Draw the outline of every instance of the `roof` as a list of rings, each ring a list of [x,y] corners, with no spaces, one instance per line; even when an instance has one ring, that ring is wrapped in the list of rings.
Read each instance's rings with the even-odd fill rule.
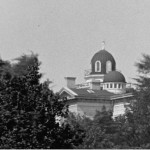
[[[107,99],[111,96],[114,96],[116,94],[107,91],[105,90],[98,90],[84,89],[72,89],[74,88],[70,89],[75,93],[76,93],[78,97],[85,97],[92,98],[90,97],[94,98]]]
[[[108,51],[104,50],[101,50],[96,53],[94,55],[91,60],[92,70],[91,74],[105,74],[106,72],[106,63],[107,61],[111,61],[112,65],[112,70],[115,70],[116,66],[116,63],[114,58]],[[101,72],[95,72],[95,63],[96,61],[100,61],[101,63]]]
[[[126,83],[126,81],[124,75],[118,71],[112,71],[110,72],[104,76],[104,82],[103,80],[104,83],[109,82],[121,82]]]
[[[95,56],[93,56],[91,61],[95,61],[93,60],[97,61],[97,59],[102,59],[100,60],[107,61],[109,59],[110,59],[114,60],[114,56],[113,58],[112,54],[105,50],[102,50],[98,51],[98,52],[93,55]]]
[[[120,94],[116,94],[109,92],[105,90],[93,90],[85,88],[83,89],[79,89],[71,88],[63,87],[59,92],[61,97],[61,94],[63,97],[63,93],[68,93],[68,95],[70,95],[69,99],[77,99],[75,98],[79,99],[77,98],[81,99],[79,98],[94,100],[94,99],[101,100],[115,100],[120,99],[126,97],[133,97],[133,94],[131,93]],[[66,95],[65,96],[66,98]]]

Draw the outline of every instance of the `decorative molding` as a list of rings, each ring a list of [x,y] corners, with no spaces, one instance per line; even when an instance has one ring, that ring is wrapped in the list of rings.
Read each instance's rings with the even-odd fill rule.
[[[70,95],[72,97],[78,96],[79,95],[70,89],[66,87],[63,87],[59,92],[60,96],[63,92],[69,93],[67,94]]]

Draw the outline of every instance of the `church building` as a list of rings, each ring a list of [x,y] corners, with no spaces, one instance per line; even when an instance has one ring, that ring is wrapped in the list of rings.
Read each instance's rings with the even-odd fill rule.
[[[124,76],[121,72],[116,70],[116,62],[112,54],[105,50],[105,44],[103,41],[101,50],[94,54],[94,55],[91,60],[91,69],[85,71],[84,80],[85,78],[85,83],[81,84],[76,84],[75,79],[76,81],[76,77],[65,77],[66,81],[66,87],[63,87],[59,92],[61,97],[66,97],[68,102],[69,108],[70,111],[77,114],[84,115],[92,119],[97,111],[101,111],[104,106],[107,110],[112,110],[113,114],[113,118],[124,113],[125,111],[125,107],[130,101],[134,99],[133,94],[128,92],[127,89],[127,84],[126,80]]]

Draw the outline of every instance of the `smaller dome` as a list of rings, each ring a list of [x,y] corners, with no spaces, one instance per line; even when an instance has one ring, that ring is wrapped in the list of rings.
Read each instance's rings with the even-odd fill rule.
[[[117,71],[112,71],[110,72],[104,76],[104,82],[103,80],[104,84],[106,82],[122,82],[126,83],[126,82],[125,78],[123,74]]]

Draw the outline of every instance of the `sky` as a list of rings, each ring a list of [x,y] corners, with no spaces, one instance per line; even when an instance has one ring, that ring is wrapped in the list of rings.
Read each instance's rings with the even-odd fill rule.
[[[105,49],[112,54],[116,61],[116,66],[124,75],[127,82],[133,82],[132,78],[136,77],[137,73],[135,65],[135,62],[139,61],[142,57],[141,53],[150,54],[150,0],[0,0],[0,56],[5,60],[11,60],[24,54],[30,54],[32,52],[39,54],[39,59],[42,63],[40,69],[43,74],[43,81],[48,78],[54,82],[51,86],[54,91],[59,91],[61,87],[65,86],[65,82],[64,77],[77,77],[76,83],[80,83],[84,82],[84,70],[90,69],[90,62],[94,54],[100,50],[102,41],[105,41]]]

